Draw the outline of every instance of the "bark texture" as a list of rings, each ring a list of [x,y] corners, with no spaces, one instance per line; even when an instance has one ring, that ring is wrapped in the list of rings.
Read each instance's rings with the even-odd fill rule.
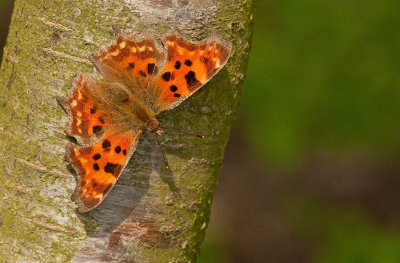
[[[3,187],[0,187],[0,262],[194,262],[208,224],[210,207],[230,130],[240,95],[240,83],[244,76],[250,44],[253,4],[251,0],[88,0],[81,1],[59,0],[16,0],[10,31],[4,53],[0,75],[0,174]],[[75,179],[68,171],[63,159],[66,141],[62,131],[68,118],[56,103],[55,96],[69,94],[76,70],[101,78],[87,58],[89,54],[98,50],[99,45],[111,43],[113,25],[136,32],[151,31],[157,40],[167,31],[174,27],[187,39],[200,40],[217,30],[224,39],[233,42],[233,52],[225,68],[198,92],[178,107],[158,117],[165,129],[162,144],[170,164],[170,170],[163,168],[163,158],[152,134],[143,134],[136,152],[115,186],[106,199],[98,208],[86,214],[77,213],[76,206],[69,198],[75,187]],[[190,133],[204,135],[206,139],[200,139]]]

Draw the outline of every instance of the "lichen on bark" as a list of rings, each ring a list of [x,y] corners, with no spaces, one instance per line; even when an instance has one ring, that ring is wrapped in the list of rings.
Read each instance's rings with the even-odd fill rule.
[[[251,0],[238,1],[230,0],[172,0],[168,1],[98,0],[70,1],[64,0],[16,0],[0,73],[0,174],[4,187],[0,187],[0,261],[19,262],[194,262],[207,227],[211,202],[226,145],[240,95],[240,83],[244,76],[250,44],[253,4]],[[101,76],[86,58],[102,44],[109,44],[112,36],[111,24],[136,32],[150,31],[158,41],[164,33],[175,27],[182,36],[197,41],[216,31],[225,39],[233,42],[233,52],[225,68],[198,92],[178,107],[160,116],[161,125],[168,128],[161,141],[172,169],[164,169],[162,156],[152,134],[145,134],[141,137],[138,149],[108,197],[98,208],[86,214],[79,214],[69,198],[75,187],[75,181],[63,161],[66,141],[62,131],[67,117],[57,105],[55,97],[69,93],[77,69],[100,80]],[[206,138],[200,139],[192,134],[202,134]]]

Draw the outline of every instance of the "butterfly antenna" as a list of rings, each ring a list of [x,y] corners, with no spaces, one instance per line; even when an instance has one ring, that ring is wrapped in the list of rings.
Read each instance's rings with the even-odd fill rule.
[[[169,166],[168,162],[166,156],[166,155],[162,147],[161,146],[159,139],[159,137],[156,133],[155,135],[156,135],[157,144],[159,145],[160,149],[161,152],[164,160],[165,168],[167,168],[168,170]]]

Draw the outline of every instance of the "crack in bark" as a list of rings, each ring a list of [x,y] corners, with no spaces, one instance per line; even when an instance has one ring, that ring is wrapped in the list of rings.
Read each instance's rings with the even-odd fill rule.
[[[67,27],[57,23],[52,22],[47,20],[43,17],[39,18],[37,18],[45,24],[51,27],[62,30],[67,31],[71,31],[71,29]]]
[[[36,219],[27,219],[29,218],[25,219],[38,226],[43,227],[50,230],[55,231],[59,231],[67,233],[73,234],[77,233],[77,230],[72,228],[68,228],[55,224],[44,222],[40,220]]]
[[[50,48],[43,48],[44,51],[58,57],[61,57],[69,59],[74,61],[81,62],[91,65],[93,64],[87,59],[85,59],[74,56],[58,51],[54,50]]]
[[[49,170],[43,165],[39,162],[30,162],[26,160],[16,157],[16,161],[34,169],[40,171],[44,172],[48,172],[59,177],[70,178],[73,176],[61,171],[55,169]]]

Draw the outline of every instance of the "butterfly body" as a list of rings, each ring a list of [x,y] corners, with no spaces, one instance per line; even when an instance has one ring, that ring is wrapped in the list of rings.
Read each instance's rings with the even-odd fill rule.
[[[103,200],[115,183],[137,146],[140,134],[145,131],[161,136],[163,132],[156,117],[160,112],[174,108],[191,95],[203,85],[223,67],[229,57],[232,45],[215,36],[198,44],[192,43],[179,37],[175,34],[168,35],[162,40],[167,50],[157,51],[153,38],[136,41],[119,33],[116,37],[114,44],[92,55],[91,60],[103,76],[104,81],[99,82],[84,74],[79,72],[75,81],[72,95],[67,98],[57,98],[60,104],[71,117],[66,132],[68,136],[74,138],[75,142],[67,144],[66,159],[72,166],[78,175],[78,184],[72,199],[78,204],[80,212],[86,212],[96,207]]]

